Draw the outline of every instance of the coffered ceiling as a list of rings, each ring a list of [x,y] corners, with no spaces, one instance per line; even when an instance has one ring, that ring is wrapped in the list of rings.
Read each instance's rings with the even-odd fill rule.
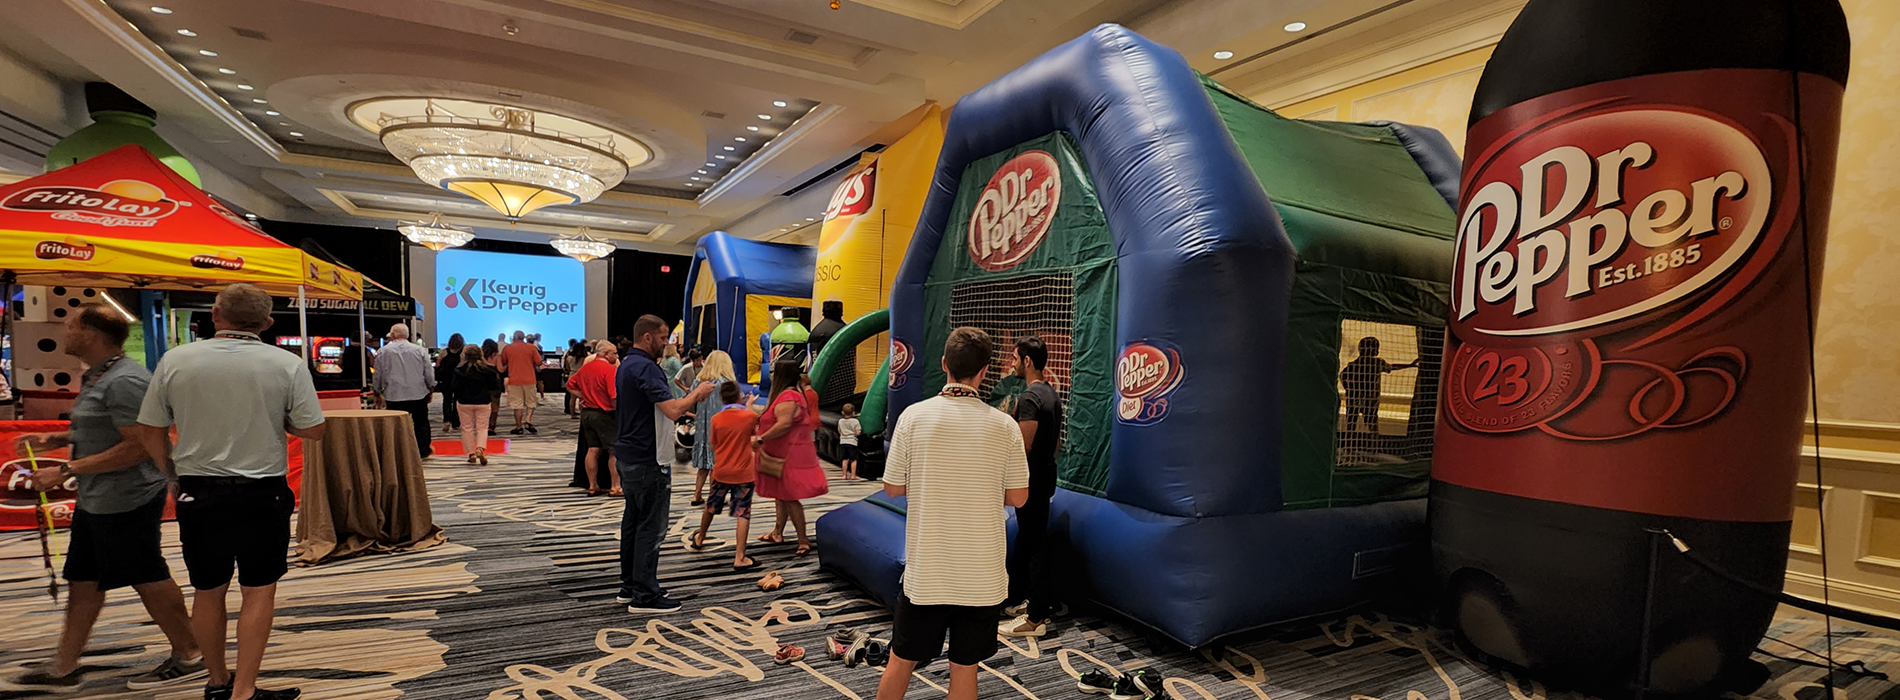
[[[827,0],[9,0],[0,7],[0,167],[30,175],[49,142],[87,123],[77,89],[86,80],[110,81],[159,111],[161,133],[207,171],[207,190],[267,218],[387,227],[435,210],[487,237],[539,242],[582,225],[624,247],[682,252],[703,233],[722,228],[755,238],[816,241],[814,219],[823,208],[839,166],[905,132],[923,104],[952,104],[959,96],[1100,22],[1120,22],[1181,51],[1204,72],[1248,61],[1236,79],[1271,83],[1276,52],[1309,53],[1366,29],[1436,7],[1474,4],[1464,0],[844,0],[836,11]],[[589,204],[543,208],[512,223],[471,199],[424,184],[382,147],[376,134],[348,118],[349,106],[377,97],[461,98],[515,105],[579,119],[636,139],[652,158],[631,168],[624,182]],[[1331,39],[1306,41],[1283,25],[1303,18],[1312,34],[1335,24],[1354,25]],[[1237,58],[1214,59],[1215,50],[1232,51]]]

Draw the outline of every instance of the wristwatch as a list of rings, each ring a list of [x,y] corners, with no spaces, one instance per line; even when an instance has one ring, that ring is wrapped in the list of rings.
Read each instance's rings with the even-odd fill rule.
[[[74,475],[69,464],[62,464],[59,469],[60,475],[64,478],[70,478]]]

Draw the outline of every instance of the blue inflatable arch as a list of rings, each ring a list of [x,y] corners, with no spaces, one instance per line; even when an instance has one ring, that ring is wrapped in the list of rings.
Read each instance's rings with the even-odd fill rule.
[[[696,345],[705,335],[702,326],[711,321],[715,347],[728,353],[742,375],[758,363],[760,354],[754,342],[759,334],[770,331],[766,307],[794,305],[809,307],[817,252],[811,247],[760,242],[739,238],[723,231],[716,231],[699,239],[687,277],[687,295],[682,314],[688,341]],[[703,307],[711,305],[712,313],[704,313]],[[701,278],[709,273],[710,280]]]

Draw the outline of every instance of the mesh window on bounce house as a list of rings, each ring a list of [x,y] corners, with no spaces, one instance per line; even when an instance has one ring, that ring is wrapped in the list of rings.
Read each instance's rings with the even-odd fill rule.
[[[460,332],[471,343],[505,334],[511,338],[514,330],[543,335],[543,344],[564,342],[568,338],[582,338],[585,330],[585,279],[582,262],[566,257],[524,255],[448,249],[436,254],[437,332],[441,339]]]

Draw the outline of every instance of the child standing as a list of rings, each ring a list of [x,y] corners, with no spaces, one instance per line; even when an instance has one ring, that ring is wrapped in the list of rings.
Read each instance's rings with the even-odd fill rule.
[[[838,423],[839,438],[841,451],[840,459],[843,477],[847,481],[856,479],[857,466],[861,455],[859,447],[859,437],[861,433],[861,425],[854,405],[847,403],[842,408],[842,417]]]
[[[754,448],[751,441],[759,422],[758,415],[744,405],[740,387],[736,382],[728,381],[720,385],[719,395],[724,404],[721,410],[711,418],[709,439],[713,450],[712,488],[703,511],[699,529],[693,536],[692,549],[703,550],[705,537],[713,518],[730,502],[730,513],[736,520],[734,570],[743,571],[759,568],[760,563],[746,556],[749,525],[756,473]]]
[[[1341,382],[1344,389],[1344,402],[1346,413],[1345,433],[1354,431],[1356,420],[1359,416],[1364,416],[1367,429],[1376,434],[1379,428],[1378,408],[1382,392],[1383,374],[1418,366],[1418,360],[1400,365],[1394,365],[1380,358],[1380,342],[1376,337],[1365,336],[1358,343],[1358,358],[1346,364],[1341,373]]]

